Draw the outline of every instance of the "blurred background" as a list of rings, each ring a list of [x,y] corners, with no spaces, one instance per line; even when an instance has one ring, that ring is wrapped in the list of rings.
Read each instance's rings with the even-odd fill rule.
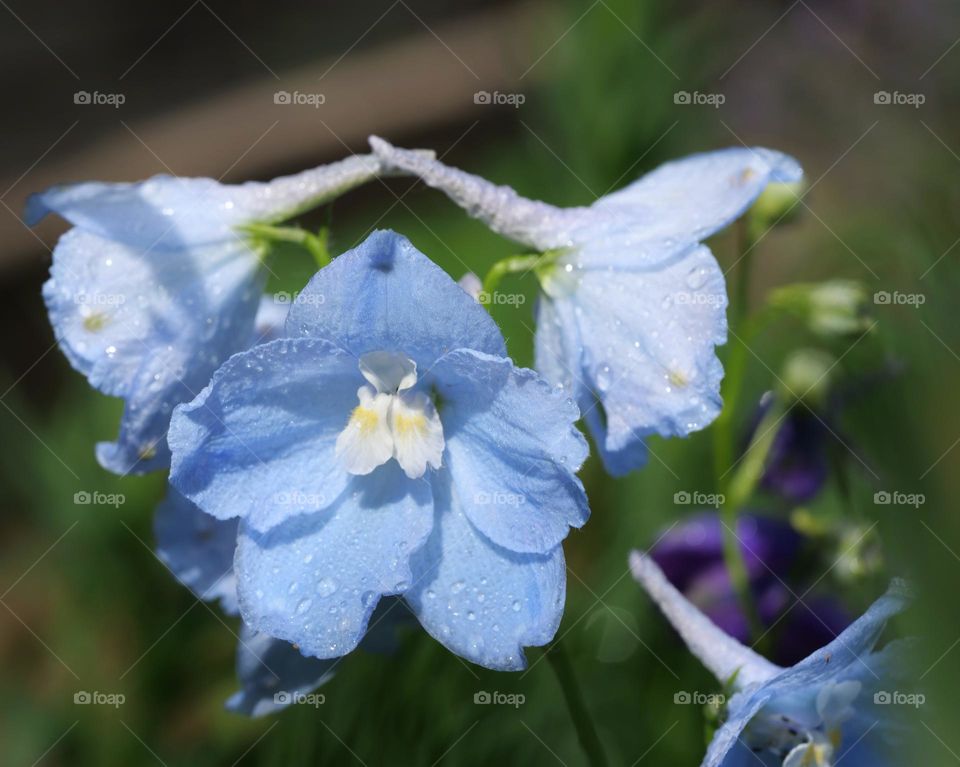
[[[960,533],[953,503],[960,479],[960,323],[956,322],[960,248],[960,114],[960,6],[946,0],[881,4],[858,0],[516,2],[376,0],[350,4],[200,0],[159,4],[2,2],[0,91],[5,107],[0,155],[0,309],[5,329],[0,373],[3,510],[0,528],[0,762],[11,765],[204,765],[585,763],[555,678],[540,649],[529,650],[530,669],[506,676],[468,665],[415,629],[406,633],[394,655],[354,654],[324,688],[327,703],[253,721],[224,711],[221,703],[234,689],[235,621],[196,601],[153,555],[152,511],[165,490],[163,476],[116,478],[96,466],[92,445],[115,435],[121,404],[95,393],[58,352],[39,294],[62,221],[28,229],[21,220],[25,197],[51,184],[91,179],[134,180],[162,172],[237,181],[274,177],[364,150],[371,132],[401,145],[431,147],[447,161],[556,204],[587,204],[672,157],[726,146],[763,145],[794,154],[807,171],[807,196],[753,248],[749,290],[733,297],[730,355],[742,332],[736,318],[761,308],[778,286],[841,278],[860,282],[866,298],[860,333],[825,336],[790,316],[762,323],[749,342],[743,390],[733,404],[732,429],[746,447],[762,392],[773,390],[799,349],[815,349],[833,359],[828,396],[815,403],[791,403],[778,468],[812,472],[817,481],[803,493],[783,489],[770,474],[751,508],[797,538],[760,647],[791,662],[827,640],[899,575],[911,578],[920,599],[890,634],[923,636],[912,688],[927,696],[913,733],[922,764],[960,763],[956,692],[960,683]],[[709,558],[683,530],[717,488],[713,428],[685,440],[652,440],[649,466],[621,480],[610,480],[594,458],[583,470],[593,521],[567,540],[568,601],[560,631],[612,764],[697,764],[705,744],[705,713],[695,694],[719,690],[628,575],[627,554],[667,536]],[[421,184],[393,179],[365,187],[299,222],[308,228],[330,223],[334,253],[349,249],[375,227],[398,229],[456,278],[518,251]],[[517,361],[531,365],[535,277],[509,278],[500,288],[524,299],[492,307]],[[277,255],[271,291],[295,291],[311,276],[311,260],[303,253]],[[732,286],[742,265],[743,229],[731,228],[710,243]],[[736,627],[722,579],[689,584],[691,596]],[[477,691],[521,693],[522,706],[475,705]],[[79,691],[123,694],[120,707],[74,704]],[[118,507],[75,504],[76,492],[123,493]],[[756,583],[758,600],[772,584]]]

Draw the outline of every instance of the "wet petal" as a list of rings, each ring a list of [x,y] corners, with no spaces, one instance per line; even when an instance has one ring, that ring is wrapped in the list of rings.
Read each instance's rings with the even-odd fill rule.
[[[404,595],[427,632],[453,652],[477,664],[496,670],[519,670],[527,667],[522,647],[544,645],[554,637],[562,616],[565,594],[565,567],[562,549],[559,545],[546,554],[519,554],[496,546],[470,523],[451,490],[449,473],[442,471],[433,476],[437,513],[433,534],[412,560],[414,586]]]
[[[229,614],[238,614],[236,581],[233,570],[233,562],[237,541],[237,520],[219,520],[203,512],[171,487],[166,497],[157,508],[154,520],[154,531],[157,542],[157,554],[178,580],[200,598],[209,601],[219,600],[223,610]]]
[[[32,226],[50,212],[55,212],[88,233],[134,247],[154,251],[178,250],[186,247],[238,240],[235,228],[246,223],[282,221],[376,177],[380,163],[372,155],[357,156],[268,182],[248,182],[237,185],[222,184],[208,178],[183,178],[161,175],[136,183],[89,182],[55,187],[28,199],[26,221]]]
[[[325,684],[333,678],[333,667],[337,661],[333,659],[325,660],[304,656],[290,643],[256,631],[242,623],[237,650],[236,669],[241,688],[226,701],[226,708],[231,711],[253,717],[258,717],[277,712],[294,702],[299,696],[308,694]]]
[[[222,361],[248,344],[261,288],[257,257],[243,247],[230,244],[166,253],[163,258],[145,259],[140,252],[74,229],[62,237],[55,249],[51,275],[42,292],[61,348],[71,363],[100,391],[127,400],[118,443],[103,445],[97,452],[104,467],[119,473],[147,471],[167,465],[169,459],[164,438],[173,407],[196,396]]]
[[[722,229],[745,211],[770,182],[797,182],[802,176],[802,170],[794,159],[782,153],[762,148],[730,148],[722,150],[693,155],[663,165],[624,188],[601,198],[591,208],[603,211],[623,210],[632,217],[637,231],[648,239],[676,237],[699,241]]]
[[[170,482],[202,509],[218,518],[247,517],[255,529],[264,530],[292,516],[320,511],[335,502],[350,478],[335,455],[335,443],[356,403],[356,390],[363,382],[354,357],[324,341],[308,339],[279,339],[234,356],[218,370],[208,386],[196,399],[176,410],[168,435],[173,455]]]
[[[252,626],[273,636],[296,643],[305,654],[328,659],[352,651],[365,633],[369,619],[381,596],[404,593],[411,586],[410,554],[424,542],[433,524],[433,505],[429,482],[408,479],[397,464],[392,462],[366,476],[353,478],[347,492],[328,510],[294,517],[264,533],[255,532],[245,521],[241,526],[236,566],[241,609],[245,620]]]
[[[585,440],[574,425],[580,414],[568,395],[551,387],[533,371],[515,367],[511,361],[460,349],[442,358],[432,371],[444,407],[442,416],[447,440],[447,457],[459,506],[473,524],[497,545],[517,552],[548,553],[565,538],[570,527],[581,527],[590,515],[583,487],[576,474],[588,454]]]
[[[609,470],[617,475],[636,467],[644,437],[655,432],[663,436],[683,436],[705,427],[718,415],[721,405],[719,390],[723,370],[714,348],[726,341],[726,297],[723,276],[709,249],[700,245],[668,267],[649,272],[583,271],[573,296],[556,300],[563,320],[574,323],[581,346],[581,375],[604,409],[587,418]],[[595,404],[581,394],[580,408],[586,413]]]
[[[336,258],[333,263],[318,272],[300,294],[289,312],[286,330],[290,337],[306,336],[329,339],[358,357],[369,352],[399,352],[411,359],[422,373],[446,352],[456,348],[471,348],[497,355],[506,354],[503,338],[489,314],[442,270],[421,253],[405,238],[393,232],[379,231],[369,236],[360,246]]]

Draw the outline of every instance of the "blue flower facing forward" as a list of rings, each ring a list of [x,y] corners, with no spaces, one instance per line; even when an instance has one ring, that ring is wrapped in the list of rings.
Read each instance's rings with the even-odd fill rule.
[[[726,295],[723,274],[708,248],[700,242],[738,217],[770,182],[794,182],[802,173],[794,159],[767,149],[729,149],[689,157],[663,166],[621,190],[603,197],[588,207],[561,208],[520,197],[515,192],[408,150],[398,149],[375,137],[370,145],[387,166],[419,176],[502,235],[547,254],[549,267],[536,269],[544,292],[537,308],[536,367],[552,384],[563,387],[579,403],[608,471],[618,476],[642,465],[646,459],[645,438],[650,435],[683,436],[707,426],[719,413],[722,369],[714,348],[726,341]]]
[[[874,648],[887,621],[907,605],[906,588],[898,581],[858,619],[827,645],[790,668],[776,666],[723,632],[676,590],[649,556],[633,551],[630,561],[632,573],[654,600],[693,653],[722,684],[731,684],[736,692],[727,702],[726,719],[710,743],[701,767],[831,767],[837,763],[847,767],[892,767],[904,764],[902,732],[890,706],[878,705],[891,678],[903,672],[907,640],[894,641],[878,652]]]
[[[586,442],[574,426],[579,414],[575,403],[532,371],[516,368],[506,356],[503,338],[487,312],[403,237],[379,231],[320,271],[297,298],[286,321],[286,336],[234,356],[216,372],[207,388],[192,402],[178,407],[170,424],[171,482],[202,510],[219,519],[241,518],[235,566],[241,613],[254,629],[297,644],[303,653],[321,658],[339,657],[356,647],[380,598],[400,594],[428,632],[455,653],[487,667],[506,670],[524,668],[523,647],[546,644],[555,634],[565,601],[565,569],[561,543],[571,526],[581,527],[589,513],[583,488],[575,474],[587,455]]]
[[[57,242],[50,277],[43,291],[56,338],[71,364],[102,392],[126,400],[118,441],[97,445],[98,461],[115,473],[141,473],[166,467],[170,461],[165,436],[174,405],[193,399],[224,359],[248,346],[264,280],[261,249],[242,230],[250,224],[280,222],[373,178],[381,168],[375,157],[359,156],[266,183],[223,185],[211,179],[158,176],[139,183],[84,183],[52,188],[28,200],[27,221],[32,224],[54,211],[75,225]]]

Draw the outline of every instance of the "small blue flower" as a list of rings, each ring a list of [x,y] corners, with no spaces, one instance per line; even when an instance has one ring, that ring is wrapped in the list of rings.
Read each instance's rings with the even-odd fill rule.
[[[486,311],[402,236],[379,231],[320,271],[297,298],[286,321],[286,336],[230,358],[193,402],[178,407],[170,424],[171,482],[201,509],[219,519],[242,518],[235,563],[242,616],[254,629],[297,644],[304,653],[325,659],[340,656],[356,647],[381,596],[402,595],[426,630],[453,652],[492,669],[524,668],[523,647],[544,645],[556,634],[566,594],[562,542],[571,526],[581,527],[589,513],[583,488],[575,473],[587,456],[586,442],[574,426],[579,414],[575,403],[532,371],[516,368],[505,355],[504,339]]]
[[[887,621],[905,607],[908,601],[904,586],[898,581],[858,619],[830,643],[790,668],[776,666],[723,632],[672,586],[651,558],[636,551],[630,557],[631,572],[657,604],[697,658],[724,684],[732,683],[736,692],[727,703],[726,719],[711,741],[701,767],[748,767],[754,764],[788,767],[828,767],[842,762],[845,767],[892,767],[904,764],[898,728],[888,706],[875,705],[889,680],[902,669],[906,640],[892,642],[879,652],[873,649]]]
[[[239,228],[247,224],[278,222],[316,205],[376,176],[380,163],[366,155],[268,182],[225,186],[211,179],[158,176],[139,183],[83,183],[52,188],[29,199],[26,218],[31,225],[53,211],[75,225],[58,242],[43,293],[57,340],[71,364],[103,393],[123,398],[126,404],[117,442],[98,444],[97,457],[102,466],[117,473],[141,473],[166,467],[170,456],[164,439],[173,406],[192,399],[226,357],[247,347],[264,281],[261,254]]]
[[[569,391],[580,405],[608,471],[619,476],[642,465],[646,459],[645,438],[650,435],[683,436],[707,426],[720,411],[719,386],[723,371],[714,349],[726,341],[726,296],[723,273],[702,240],[737,218],[770,182],[798,181],[802,170],[791,157],[766,149],[730,149],[697,155],[665,165],[619,191],[602,197],[590,206],[563,209],[521,197],[509,187],[500,186],[408,150],[397,149],[375,136],[370,145],[387,166],[419,176],[500,234],[539,251],[560,253],[547,273],[540,273],[543,294],[537,308],[536,367],[550,382]]]

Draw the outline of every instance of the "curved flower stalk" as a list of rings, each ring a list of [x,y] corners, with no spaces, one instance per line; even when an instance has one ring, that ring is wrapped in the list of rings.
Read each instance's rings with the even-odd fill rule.
[[[29,199],[26,218],[31,225],[53,211],[74,225],[56,244],[50,278],[42,290],[58,343],[72,365],[98,390],[126,401],[117,441],[97,445],[98,461],[116,474],[141,473],[166,467],[170,460],[165,435],[173,407],[196,396],[222,361],[248,345],[265,277],[258,244],[243,229],[249,225],[280,222],[376,177],[381,164],[372,156],[355,156],[342,161],[264,183],[225,185],[208,178],[178,178],[160,175],[139,183],[82,183],[52,188]]]
[[[543,289],[537,309],[536,367],[551,383],[571,393],[580,406],[609,472],[618,476],[641,466],[646,460],[645,438],[650,435],[685,436],[708,425],[719,414],[722,368],[714,348],[726,341],[726,291],[719,265],[702,241],[739,216],[770,183],[797,181],[803,173],[791,157],[766,149],[729,149],[689,157],[665,165],[615,193],[606,195],[587,207],[560,208],[521,197],[512,190],[372,137],[371,146],[387,166],[418,176],[500,234],[545,254],[535,267]]]
[[[503,670],[524,668],[523,647],[543,645],[555,636],[566,596],[562,542],[571,527],[581,527],[589,513],[583,488],[575,474],[587,455],[586,442],[574,426],[579,414],[575,404],[532,371],[515,367],[505,355],[504,337],[486,311],[404,238],[392,232],[378,232],[316,274],[290,309],[285,337],[234,356],[217,371],[207,388],[192,402],[176,409],[168,436],[173,454],[171,482],[201,509],[219,519],[242,518],[235,562],[241,613],[252,628],[297,644],[303,653],[325,659],[341,656],[356,647],[381,596],[401,595],[427,631],[450,650],[481,665]]]
[[[747,767],[753,764],[788,767],[828,767],[840,763],[854,767],[880,767],[904,764],[899,726],[880,696],[893,675],[902,670],[905,640],[892,642],[879,652],[873,649],[887,621],[906,606],[908,599],[904,585],[895,581],[890,590],[833,641],[790,668],[776,666],[723,632],[675,589],[650,557],[634,550],[629,560],[633,575],[655,601],[691,651],[722,684],[732,684],[735,694],[727,702],[727,716],[708,748],[701,767]]]

